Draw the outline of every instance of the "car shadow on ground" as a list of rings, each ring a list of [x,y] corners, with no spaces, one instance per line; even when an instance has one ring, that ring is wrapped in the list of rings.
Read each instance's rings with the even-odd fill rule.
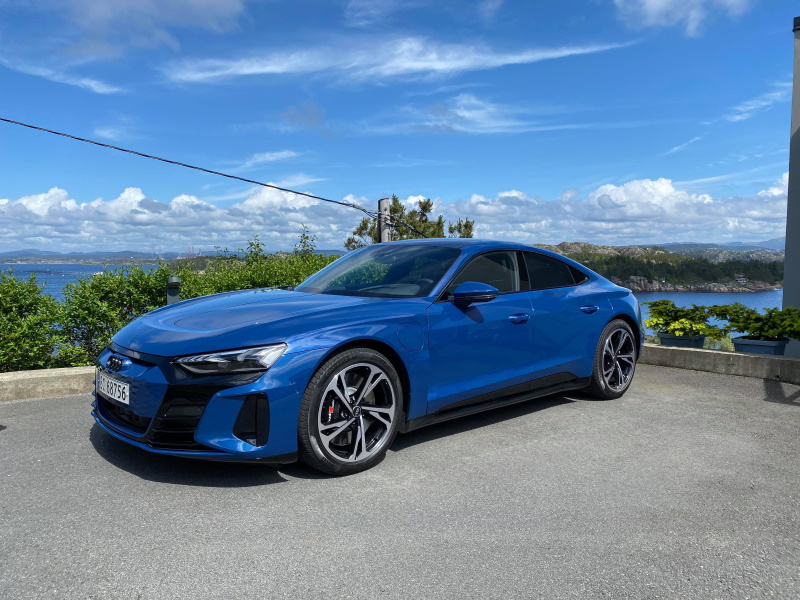
[[[794,390],[796,386],[778,381],[774,380],[764,379],[763,381],[765,394],[764,401],[769,402],[796,406],[800,408],[800,389]],[[794,393],[787,393],[787,387]]]
[[[406,448],[433,441],[445,437],[462,433],[514,419],[553,407],[571,403],[577,400],[592,399],[581,392],[571,392],[567,395],[560,394],[524,401],[517,404],[490,410],[485,412],[458,418],[419,429],[398,436],[391,448],[392,452],[399,452]]]
[[[89,434],[89,441],[101,457],[114,466],[143,479],[154,482],[205,487],[222,487],[229,488],[259,486],[285,482],[286,480],[274,466],[256,463],[241,463],[217,462],[169,456],[151,453],[127,444],[104,432],[98,425],[94,424]]]
[[[114,466],[142,479],[155,482],[190,486],[230,488],[259,486],[287,482],[287,478],[308,479],[326,479],[332,477],[310,468],[299,462],[278,467],[256,462],[246,463],[217,462],[169,456],[151,453],[122,442],[104,431],[95,423],[89,433],[89,441],[101,457]],[[402,452],[403,449],[532,414],[539,411],[580,400],[590,400],[591,397],[580,392],[570,392],[569,395],[553,395],[429,426],[398,436],[391,447],[390,452]]]

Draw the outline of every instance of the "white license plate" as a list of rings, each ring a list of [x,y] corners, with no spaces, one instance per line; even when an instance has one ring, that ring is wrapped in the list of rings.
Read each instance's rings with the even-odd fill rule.
[[[98,369],[96,377],[96,381],[97,391],[107,397],[127,405],[129,404],[129,384],[120,381],[110,377]]]

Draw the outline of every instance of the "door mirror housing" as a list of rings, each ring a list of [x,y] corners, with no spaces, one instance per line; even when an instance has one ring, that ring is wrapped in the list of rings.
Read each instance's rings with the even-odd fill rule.
[[[499,294],[498,289],[488,284],[478,282],[468,281],[459,285],[453,292],[453,303],[460,308],[465,308],[471,304],[475,303],[488,302],[495,299]]]

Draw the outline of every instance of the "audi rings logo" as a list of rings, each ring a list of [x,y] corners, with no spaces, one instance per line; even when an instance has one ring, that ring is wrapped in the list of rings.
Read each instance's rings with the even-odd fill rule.
[[[123,364],[122,359],[117,356],[112,355],[107,359],[106,366],[110,371],[116,372],[120,370]]]

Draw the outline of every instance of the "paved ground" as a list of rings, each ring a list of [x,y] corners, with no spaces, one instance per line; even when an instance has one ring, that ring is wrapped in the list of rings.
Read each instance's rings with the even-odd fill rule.
[[[800,386],[641,365],[632,389],[622,400],[598,403],[578,394],[558,396],[413,432],[398,439],[385,461],[370,472],[342,479],[323,478],[299,465],[277,470],[255,465],[221,465],[152,456],[113,440],[92,424],[88,396],[0,404],[0,598],[21,598],[419,598],[799,598],[800,587]]]

